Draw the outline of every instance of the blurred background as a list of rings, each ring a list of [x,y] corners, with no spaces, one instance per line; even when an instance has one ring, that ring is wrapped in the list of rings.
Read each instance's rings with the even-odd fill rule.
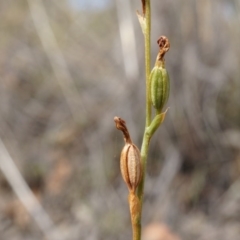
[[[140,147],[145,121],[145,97],[144,44],[143,37],[135,12],[141,9],[141,1],[111,0],[1,0],[0,5],[0,154],[0,240],[27,240],[38,239],[75,240],[79,239],[94,240],[122,240],[131,239],[131,227],[127,199],[128,191],[120,175],[119,156],[124,143],[122,133],[116,130],[113,117],[119,116],[125,119],[134,142]],[[172,46],[166,57],[166,66],[170,74],[171,88],[168,113],[164,123],[154,136],[151,143],[147,169],[143,215],[143,226],[156,222],[167,227],[175,234],[163,240],[181,239],[188,240],[238,240],[240,235],[240,26],[240,0],[234,0],[177,0],[152,1],[152,66],[158,51],[157,40],[160,35],[167,35]]]

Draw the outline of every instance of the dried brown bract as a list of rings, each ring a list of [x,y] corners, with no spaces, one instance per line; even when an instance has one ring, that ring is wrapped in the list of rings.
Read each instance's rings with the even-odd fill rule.
[[[160,61],[158,60],[163,60],[164,58],[165,53],[170,49],[170,43],[167,37],[165,36],[161,36],[157,41],[158,45],[160,49],[157,60]]]

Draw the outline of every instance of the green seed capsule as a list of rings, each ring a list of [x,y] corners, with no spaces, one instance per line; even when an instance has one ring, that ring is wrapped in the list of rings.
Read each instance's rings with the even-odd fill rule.
[[[152,70],[151,75],[150,73],[151,89],[151,100],[154,107],[158,112],[162,112],[161,111],[168,100],[170,88],[170,83],[168,74],[166,69],[162,66],[155,66]]]

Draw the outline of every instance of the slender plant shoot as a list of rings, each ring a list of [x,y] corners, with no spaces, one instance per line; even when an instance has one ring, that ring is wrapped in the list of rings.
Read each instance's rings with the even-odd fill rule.
[[[120,160],[120,167],[122,176],[129,190],[129,195],[128,199],[132,224],[133,240],[141,240],[141,220],[143,200],[145,175],[146,169],[147,159],[150,141],[153,135],[163,122],[165,118],[168,109],[163,112],[163,109],[167,102],[169,95],[170,87],[169,76],[165,66],[165,62],[164,57],[170,46],[169,40],[165,36],[161,36],[157,41],[159,48],[159,52],[156,59],[155,65],[150,72],[151,66],[150,56],[151,48],[150,42],[151,24],[151,15],[150,0],[141,0],[142,4],[142,13],[137,12],[138,19],[144,36],[145,44],[145,62],[146,84],[146,117],[145,128],[143,136],[141,151],[138,148],[132,141],[125,121],[119,117],[114,117],[116,128],[122,132],[124,137],[125,145],[122,150]],[[152,116],[152,110],[156,110],[153,118]]]

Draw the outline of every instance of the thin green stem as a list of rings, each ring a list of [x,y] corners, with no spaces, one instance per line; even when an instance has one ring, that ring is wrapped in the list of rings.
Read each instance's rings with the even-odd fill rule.
[[[146,167],[148,152],[149,147],[150,137],[147,131],[148,126],[151,124],[151,109],[150,88],[150,82],[151,60],[151,45],[150,41],[151,37],[150,38],[151,28],[151,13],[150,0],[146,0],[145,3],[145,11],[146,27],[144,36],[145,44],[145,61],[146,83],[146,118],[145,129],[141,150],[141,158],[143,169],[142,168],[143,175],[142,179],[137,190],[137,194],[139,198],[140,204],[140,206],[138,218],[136,222],[137,224],[137,231],[136,238],[133,239],[136,240],[141,240],[141,217],[143,200],[144,186]]]
[[[150,138],[151,138],[148,133],[146,128],[143,139],[143,141],[141,149],[141,158],[143,169],[142,168],[143,177],[142,175],[142,180],[139,185],[137,191],[137,195],[139,199],[140,205],[138,218],[136,222],[137,228],[138,233],[135,235],[139,237],[133,240],[141,240],[141,221],[142,209],[143,199],[144,187],[145,177],[147,158],[148,153]]]
[[[146,84],[146,127],[148,127],[150,125],[151,121],[151,108],[150,89],[150,81],[151,61],[151,41],[150,43],[151,35],[151,13],[150,0],[146,0],[145,12],[146,26],[146,31],[144,35],[145,47],[145,64]]]
[[[150,137],[147,131],[147,129],[144,134],[143,141],[141,149],[141,159],[143,163],[143,170],[142,168],[143,175],[142,180],[139,185],[137,193],[138,196],[140,201],[140,211],[142,211],[143,193],[144,188],[144,184],[146,168],[147,159],[148,151],[149,147]],[[140,216],[141,218],[141,213]]]

